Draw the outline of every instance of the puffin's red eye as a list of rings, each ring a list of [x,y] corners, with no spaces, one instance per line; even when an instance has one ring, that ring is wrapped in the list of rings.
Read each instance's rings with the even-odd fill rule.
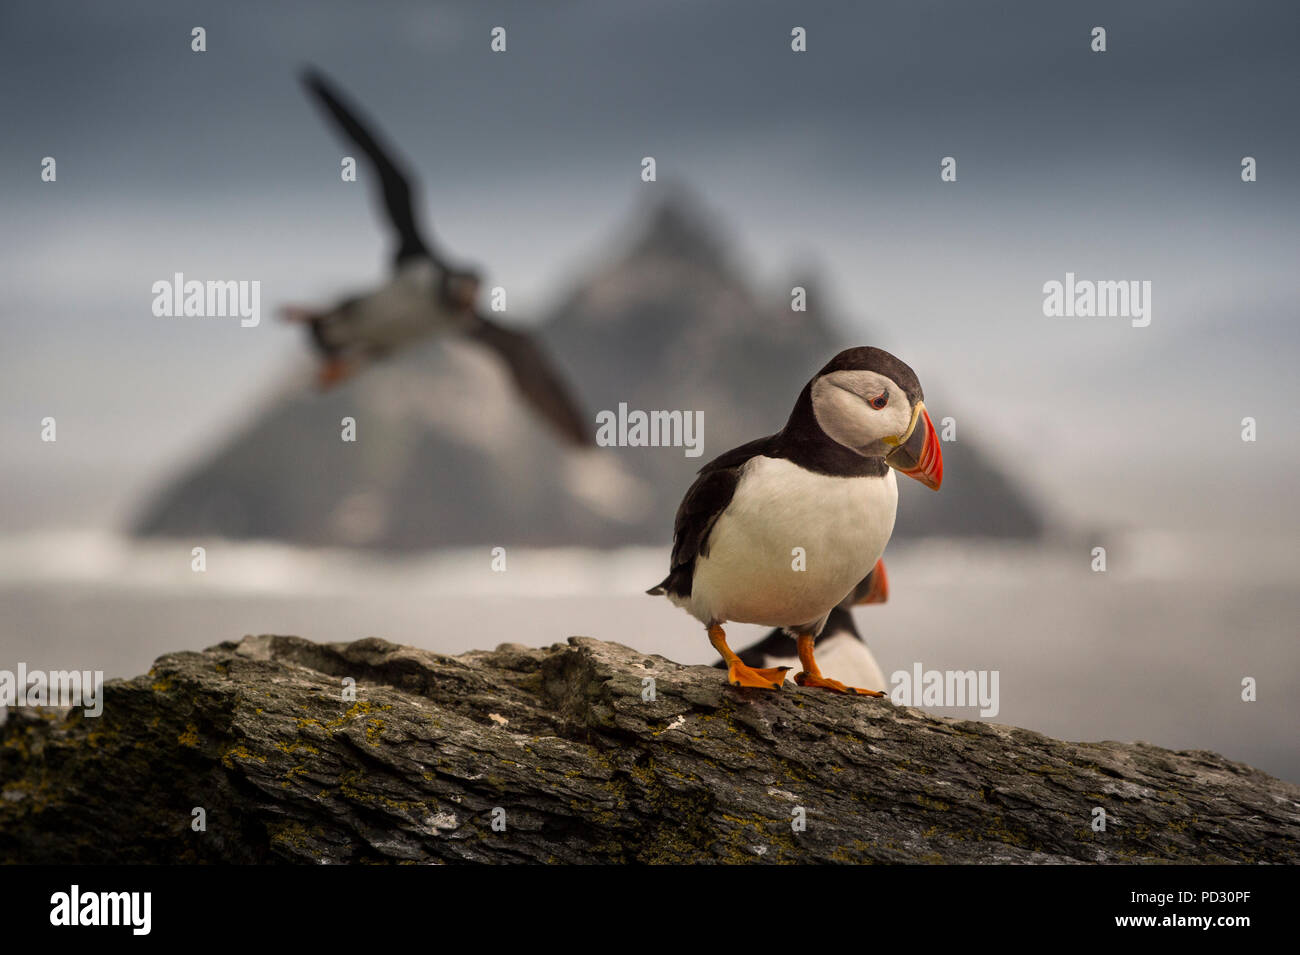
[[[870,405],[877,410],[883,409],[887,405],[888,397],[887,393],[882,393],[882,394],[870,400]]]

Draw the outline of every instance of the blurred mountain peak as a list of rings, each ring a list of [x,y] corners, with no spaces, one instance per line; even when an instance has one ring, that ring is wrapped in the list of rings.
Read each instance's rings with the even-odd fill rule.
[[[643,227],[631,245],[628,258],[665,258],[686,260],[696,265],[722,270],[728,267],[728,248],[723,233],[709,214],[705,202],[692,190],[679,184],[666,184],[660,195],[651,200],[642,215]]]

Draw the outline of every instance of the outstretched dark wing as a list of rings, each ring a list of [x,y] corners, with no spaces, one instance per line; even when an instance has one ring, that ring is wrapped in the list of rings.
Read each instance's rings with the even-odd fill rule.
[[[337,90],[318,71],[308,69],[302,75],[302,82],[327,110],[344,133],[367,155],[379,174],[386,211],[399,240],[395,261],[399,264],[410,257],[428,257],[442,267],[442,262],[420,235],[414,212],[412,190],[405,175],[358,117],[358,112],[344,105]]]
[[[740,479],[742,466],[751,458],[764,452],[772,437],[757,439],[723,454],[703,467],[679,506],[674,523],[674,539],[669,575],[658,585],[646,592],[656,595],[667,592],[684,598],[691,594],[695,562],[698,556],[707,556],[709,536],[718,518],[730,503]]]
[[[538,413],[544,417],[567,441],[575,445],[588,446],[593,444],[593,426],[589,426],[566,384],[534,339],[529,335],[503,327],[480,316],[469,333],[471,337],[493,350],[506,364],[517,388]]]

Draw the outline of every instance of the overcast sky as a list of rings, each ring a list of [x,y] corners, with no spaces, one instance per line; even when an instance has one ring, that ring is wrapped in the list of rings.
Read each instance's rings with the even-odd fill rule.
[[[608,250],[635,207],[671,179],[689,184],[734,243],[737,260],[756,285],[779,293],[794,267],[815,266],[849,336],[894,349],[961,411],[960,426],[1001,455],[1059,513],[1073,519],[1295,526],[1297,299],[1298,4],[1288,3],[897,3],[735,3],[7,3],[0,7],[3,202],[0,394],[6,494],[77,485],[77,513],[109,513],[246,416],[304,354],[300,337],[271,319],[278,303],[321,300],[373,281],[385,267],[387,246],[365,185],[339,182],[340,145],[295,82],[301,64],[316,63],[362,104],[421,177],[425,207],[442,244],[509,288],[512,318],[537,317]],[[151,314],[151,284],[179,270],[194,278],[260,279],[264,323],[254,330],[223,320],[164,320]],[[1153,282],[1152,324],[1043,317],[1042,284],[1070,271],[1084,278]],[[1237,435],[1243,415],[1259,418],[1260,442],[1244,446]],[[39,420],[58,417],[58,447],[38,442]],[[643,155],[656,156],[661,184],[638,180]],[[941,157],[957,158],[957,183],[939,182]],[[1241,182],[1241,157],[1257,157],[1259,182]],[[808,52],[790,52],[790,28],[807,28]],[[58,182],[40,182],[41,157],[57,158]],[[1091,28],[1107,28],[1107,53],[1089,51]],[[507,52],[490,52],[491,27],[507,28]],[[190,51],[193,26],[207,29],[207,53]]]

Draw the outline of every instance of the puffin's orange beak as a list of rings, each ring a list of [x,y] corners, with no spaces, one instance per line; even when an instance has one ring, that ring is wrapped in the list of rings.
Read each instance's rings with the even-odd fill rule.
[[[898,439],[890,439],[892,444],[896,440],[897,446],[885,456],[886,463],[901,473],[914,478],[934,490],[939,490],[943,475],[943,463],[937,435],[929,415],[922,402],[918,402],[913,414],[911,425],[906,433]]]

